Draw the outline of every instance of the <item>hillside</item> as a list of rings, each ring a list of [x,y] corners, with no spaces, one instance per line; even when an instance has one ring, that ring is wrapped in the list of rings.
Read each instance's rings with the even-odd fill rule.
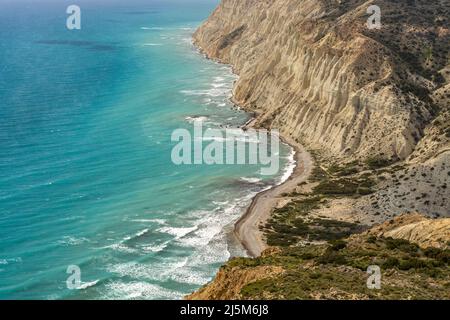
[[[222,0],[219,6],[194,35],[194,43],[210,58],[232,65],[239,78],[233,90],[233,102],[256,115],[255,127],[277,128],[286,137],[304,146],[313,155],[315,166],[309,179],[279,198],[270,218],[258,226],[268,245],[279,249],[278,253],[253,260],[232,260],[217,276],[223,282],[235,283],[240,276],[248,280],[240,290],[210,294],[206,297],[261,298],[375,298],[361,288],[353,295],[344,286],[354,275],[365,276],[364,268],[347,263],[320,264],[322,255],[340,239],[353,244],[351,235],[391,221],[405,213],[421,212],[417,226],[410,225],[401,229],[375,235],[378,252],[364,245],[371,235],[360,236],[355,252],[348,246],[341,252],[351,261],[365,260],[367,255],[376,259],[391,257],[400,263],[415,252],[392,252],[389,237],[417,241],[421,247],[436,246],[435,234],[448,236],[450,209],[450,33],[449,25],[450,1],[402,0],[395,1],[333,0]],[[429,277],[436,263],[431,261],[425,274],[415,267],[405,270],[396,265],[389,269],[404,281],[421,280],[410,286],[418,291],[384,292],[377,297],[426,298],[444,297],[442,288],[427,296],[426,286],[434,286]],[[268,294],[264,288],[290,282],[307,285],[295,277],[313,276],[317,266],[325,275],[313,291],[284,296],[282,290]],[[366,9],[374,3],[381,8],[381,29],[368,29],[366,23],[369,16]],[[343,287],[334,287],[338,292],[328,292],[331,274],[340,275],[348,272],[349,278],[341,278]],[[277,260],[292,259],[304,269],[298,274]],[[312,245],[319,254],[309,259],[302,259]],[[259,279],[266,273],[274,276],[275,282]],[[246,286],[251,282],[259,283],[256,287]],[[428,257],[419,254],[420,260]]]
[[[189,297],[187,299],[210,299],[214,300],[233,299],[443,299],[450,299],[450,241],[450,219],[442,219],[438,221],[432,221],[417,216],[403,216],[361,234],[351,236],[343,240],[334,241],[330,244],[323,244],[267,250],[261,257],[255,259],[237,258],[230,260],[219,272],[214,281]],[[382,271],[381,290],[372,290],[367,288],[367,268],[371,265],[379,265]],[[422,237],[427,237],[427,231],[433,229],[434,241],[426,247],[419,246],[415,241],[422,242],[410,234],[418,234]],[[440,226],[423,229],[418,220],[432,225],[438,222]],[[434,243],[441,248],[429,246]],[[402,232],[405,227],[409,232]]]

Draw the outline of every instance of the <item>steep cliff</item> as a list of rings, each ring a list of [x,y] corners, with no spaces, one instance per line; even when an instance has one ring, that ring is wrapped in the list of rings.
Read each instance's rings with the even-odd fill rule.
[[[216,10],[194,35],[195,42],[210,57],[233,65],[240,77],[235,87],[234,98],[237,104],[259,114],[258,124],[280,129],[284,133],[313,147],[319,147],[336,156],[361,158],[380,157],[390,160],[405,159],[413,152],[417,143],[424,135],[424,130],[440,109],[449,105],[450,97],[448,82],[448,58],[450,38],[448,19],[450,5],[448,0],[427,1],[423,0],[376,1],[352,0],[223,0]],[[373,2],[381,8],[382,28],[370,30],[365,26],[368,18],[367,9]],[[439,101],[432,101],[433,93],[439,90]]]

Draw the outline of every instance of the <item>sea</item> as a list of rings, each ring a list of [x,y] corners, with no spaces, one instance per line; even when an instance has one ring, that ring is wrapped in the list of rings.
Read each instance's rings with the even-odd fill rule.
[[[204,285],[213,278],[220,266],[232,256],[246,256],[245,250],[230,235],[234,222],[241,216],[256,194],[287,179],[294,168],[292,148],[282,143],[279,153],[281,163],[279,172],[271,176],[261,176],[261,165],[175,165],[170,155],[176,143],[170,137],[177,128],[192,130],[193,122],[200,121],[208,128],[238,128],[252,117],[229,102],[236,77],[229,66],[206,59],[192,44],[192,34],[218,4],[218,0],[108,0],[0,0],[0,299],[180,299]],[[67,29],[68,6],[76,4],[80,9],[80,29]]]

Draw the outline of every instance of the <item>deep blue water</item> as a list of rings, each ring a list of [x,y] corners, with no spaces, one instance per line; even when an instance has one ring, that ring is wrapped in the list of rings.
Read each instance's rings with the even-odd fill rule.
[[[284,173],[269,177],[260,176],[259,166],[175,166],[171,160],[171,133],[178,128],[191,128],[190,117],[204,116],[209,127],[237,126],[249,119],[248,115],[234,108],[229,99],[234,78],[229,67],[205,59],[191,44],[191,36],[197,26],[212,12],[218,0],[119,1],[76,1],[82,11],[82,30],[70,31],[66,28],[66,7],[74,1],[0,1],[0,299],[177,299],[200,287],[212,278],[220,265],[233,254],[243,254],[238,246],[231,246],[227,240],[227,230],[241,214],[255,193],[280,181]],[[68,265],[77,265],[81,268],[82,289],[68,290],[66,284]],[[285,165],[291,150],[284,145],[281,153]]]

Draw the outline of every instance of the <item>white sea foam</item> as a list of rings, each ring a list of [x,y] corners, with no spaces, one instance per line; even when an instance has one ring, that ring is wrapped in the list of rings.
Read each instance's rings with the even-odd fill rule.
[[[96,281],[89,282],[85,282],[81,284],[75,289],[80,290],[84,290],[90,287],[92,287],[96,285],[99,281],[100,280],[94,280]]]
[[[190,123],[199,122],[204,122],[208,120],[208,117],[204,116],[199,116],[193,117],[189,116],[185,118],[186,121]]]
[[[114,273],[122,277],[126,276],[137,280],[156,281],[165,281],[170,280],[188,284],[201,285],[211,280],[214,273],[208,266],[226,261],[230,256],[227,250],[227,244],[225,235],[220,224],[211,224],[220,221],[220,217],[211,216],[202,218],[202,230],[197,231],[185,238],[181,238],[177,241],[179,245],[184,246],[192,240],[195,245],[195,250],[194,254],[183,258],[175,257],[167,258],[153,264],[145,264],[136,262],[132,262],[110,265],[107,267],[107,271]]]
[[[138,253],[139,251],[138,249],[130,247],[126,243],[129,241],[143,236],[149,232],[148,228],[141,230],[132,235],[126,236],[120,241],[117,243],[102,247],[99,249],[110,249],[121,252],[128,253]]]
[[[137,250],[133,248],[131,248],[120,242],[121,243],[117,243],[100,248],[101,249],[111,249],[119,252],[130,253],[137,253]]]
[[[185,293],[171,291],[147,282],[156,281],[164,282],[169,280],[190,285],[202,285],[208,282],[214,276],[214,272],[209,265],[222,263],[230,257],[226,234],[224,227],[234,222],[242,212],[245,207],[256,193],[254,192],[233,201],[213,201],[217,207],[213,210],[199,210],[186,213],[183,218],[190,221],[196,221],[196,225],[189,227],[170,227],[166,225],[157,230],[172,235],[176,238],[159,244],[152,244],[139,247],[145,251],[158,252],[165,249],[169,243],[181,247],[190,247],[195,251],[187,257],[172,257],[146,264],[138,262],[131,262],[108,265],[107,270],[121,277],[126,276],[132,278],[135,282],[125,284],[117,282],[107,285],[110,292],[109,298],[137,299],[146,297],[168,299],[181,298]]]
[[[246,204],[245,199],[237,199],[238,202],[230,205],[223,209],[219,209],[212,212],[196,212],[192,214],[199,216],[204,215],[200,219],[201,223],[196,231],[181,239],[177,240],[177,244],[183,247],[187,246],[194,248],[195,252],[189,258],[184,267],[173,270],[170,274],[170,279],[178,282],[197,285],[201,285],[210,281],[214,274],[209,266],[213,264],[219,264],[229,259],[230,255],[228,248],[227,237],[223,227],[235,221],[242,209],[237,203],[244,205]]]
[[[197,226],[195,226],[193,227],[178,228],[174,227],[164,227],[157,230],[157,231],[175,236],[176,240],[177,239],[181,238],[194,231],[197,230]]]
[[[182,246],[187,247],[193,247],[193,248],[197,247],[206,246],[213,238],[221,232],[223,227],[216,219],[212,218],[206,223],[202,223],[196,231],[190,235],[182,238],[178,238],[177,243]]]
[[[158,27],[141,27],[142,30],[166,30],[166,28]]]
[[[296,167],[297,163],[297,162],[295,159],[295,157],[296,153],[294,149],[292,149],[291,152],[288,157],[288,163],[284,170],[283,174],[278,184],[281,184],[288,180],[293,173]]]
[[[147,43],[143,44],[143,46],[163,46],[163,44],[159,43]]]
[[[226,233],[222,230],[221,232],[217,234],[205,245],[201,246],[197,248],[197,254],[192,256],[189,260],[187,264],[188,267],[199,269],[201,270],[202,268],[212,264],[220,264],[226,261],[230,258],[230,254],[228,250],[228,246]],[[209,273],[204,273],[205,278],[212,275]]]
[[[241,177],[240,180],[245,182],[252,183],[258,183],[262,181],[262,179],[258,178],[257,178]]]
[[[223,206],[229,204],[229,201],[213,201],[213,205],[214,204],[218,206]]]
[[[209,96],[213,97],[226,96],[229,92],[229,90],[227,89],[212,88],[214,89],[198,90],[185,90],[179,91],[182,93],[189,96]]]
[[[190,256],[186,264],[181,268],[176,269],[171,272],[169,276],[171,280],[183,283],[198,285],[202,285],[210,281],[214,275],[214,272],[208,267],[213,264],[220,264],[229,259],[230,255],[228,251],[228,246],[225,232],[222,230],[219,234],[214,236],[206,245],[201,245],[196,247],[195,254]]]
[[[141,231],[140,231],[135,234],[135,237],[140,237],[144,235],[149,232],[149,229],[145,229]]]
[[[161,244],[153,245],[147,245],[140,247],[146,252],[151,252],[155,253],[163,251],[167,246],[169,242],[170,241],[168,241]]]
[[[227,83],[212,83],[211,86],[215,88],[221,88],[227,86]]]
[[[168,258],[163,261],[160,261],[154,264],[146,264],[135,262],[131,262],[115,264],[107,266],[107,271],[118,275],[122,277],[127,276],[136,279],[141,279],[163,281],[168,279],[169,275],[179,268],[183,268],[186,264],[189,258],[173,258]]]
[[[63,218],[58,221],[67,221],[80,220],[85,218],[85,216],[79,215],[71,215],[71,216],[64,218]]]
[[[211,275],[207,274],[205,274],[204,270],[203,272],[199,271],[195,268],[191,268],[187,267],[181,272],[176,272],[171,275],[171,280],[181,283],[200,286],[205,284],[212,280],[212,279]]]
[[[148,223],[155,223],[160,225],[164,225],[166,222],[166,220],[160,219],[134,219],[129,221],[133,222]]]
[[[220,205],[213,211],[195,211],[188,214],[198,221],[197,230],[196,230],[181,238],[177,239],[176,243],[181,246],[194,248],[197,252],[193,257],[198,256],[202,256],[202,259],[217,259],[210,256],[217,257],[224,253],[228,255],[227,246],[227,242],[224,236],[224,227],[234,222],[238,217],[249,201],[255,194],[250,193],[250,194],[234,201],[226,206]],[[203,257],[202,251],[211,246],[213,242],[220,247],[215,254],[211,252],[208,253],[208,257]],[[221,239],[216,243],[217,239]]]
[[[22,262],[22,258],[20,257],[18,257],[16,258],[0,259],[0,265],[7,265],[13,263],[18,263]]]
[[[143,299],[149,298],[154,299],[180,299],[183,297],[182,293],[167,289],[157,285],[139,281],[129,282],[115,281],[106,285],[107,289],[107,293],[105,294],[105,298],[114,300],[115,299],[124,300]]]
[[[218,137],[220,136],[215,137],[209,136],[211,137],[198,137],[193,140],[200,141],[212,141],[221,142],[234,141],[248,143],[252,144],[256,144],[260,142],[260,140],[256,139],[252,139],[248,136],[243,134],[241,136],[237,137],[235,136],[227,138],[225,137]]]
[[[191,37],[187,38],[183,38],[181,39],[182,41],[182,43],[186,43],[191,44],[193,43],[193,41]]]
[[[62,239],[57,241],[58,244],[65,246],[74,246],[79,245],[84,243],[89,242],[89,239],[82,237],[79,238],[71,236],[64,236]]]

